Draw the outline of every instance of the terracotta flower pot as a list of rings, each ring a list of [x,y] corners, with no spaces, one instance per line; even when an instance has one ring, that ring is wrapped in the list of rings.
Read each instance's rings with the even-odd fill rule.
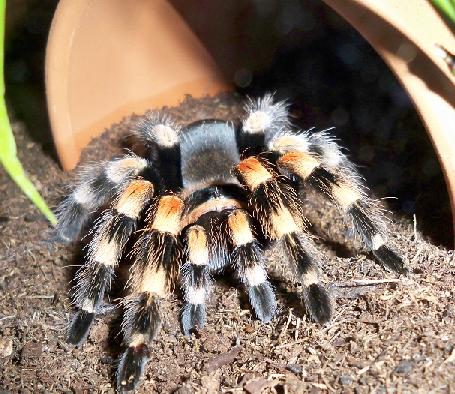
[[[165,105],[176,105],[187,94],[198,96],[217,93],[228,88],[210,55],[167,0],[60,0],[50,30],[46,55],[46,90],[50,120],[57,151],[64,169],[71,169],[77,164],[81,150],[92,138],[100,133],[107,127],[133,112],[140,113],[148,109]]]
[[[455,53],[455,38],[453,33],[427,0],[404,1],[398,0],[383,0],[379,2],[372,0],[323,0],[335,10],[363,35],[387,63],[409,94],[426,128],[439,159],[444,173],[452,208],[453,225],[455,230],[455,77],[438,54],[436,45],[440,45]]]
[[[91,139],[113,123],[133,112],[140,113],[150,108],[176,104],[189,94],[197,97],[230,89],[218,66],[228,67],[237,60],[230,56],[230,45],[239,38],[237,20],[246,1],[232,0],[228,3],[200,0],[197,5],[201,14],[207,15],[204,31],[193,32],[180,15],[196,6],[191,1],[141,0],[60,0],[50,32],[46,57],[46,85],[50,120],[58,153],[64,169],[71,169],[76,165],[81,150]],[[404,1],[400,0],[323,0],[360,32],[384,59],[409,93],[429,133],[445,174],[454,213],[455,205],[455,79],[444,62],[436,54],[435,43],[455,52],[455,37],[427,0]],[[221,18],[225,21],[224,41],[210,47],[210,53],[217,51],[217,61],[220,57],[224,60],[217,65],[197,37],[203,34],[210,35],[210,23],[216,23]],[[256,61],[261,62],[261,52]],[[270,43],[268,50],[274,46]]]

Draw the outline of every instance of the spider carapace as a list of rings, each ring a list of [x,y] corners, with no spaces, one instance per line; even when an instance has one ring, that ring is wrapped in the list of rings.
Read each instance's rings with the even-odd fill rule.
[[[183,332],[187,335],[205,324],[207,299],[212,283],[212,275],[228,267],[232,268],[246,292],[256,317],[265,323],[272,319],[277,308],[274,290],[268,279],[264,252],[271,248],[279,248],[298,282],[302,285],[302,299],[310,317],[321,324],[331,321],[333,306],[331,296],[318,277],[318,264],[322,256],[308,231],[308,223],[303,214],[301,197],[310,187],[336,206],[366,247],[381,264],[399,273],[407,272],[402,259],[391,247],[388,241],[386,222],[379,204],[368,196],[368,192],[354,166],[326,131],[316,132],[298,130],[290,121],[286,102],[274,102],[272,95],[247,102],[245,119],[237,124],[216,120],[204,120],[181,127],[169,118],[158,113],[147,114],[137,125],[134,132],[144,148],[141,156],[130,154],[105,162],[83,168],[71,193],[64,199],[59,208],[58,235],[66,241],[77,240],[84,228],[90,235],[84,262],[76,275],[73,300],[77,309],[68,330],[68,341],[76,346],[83,343],[96,316],[103,309],[103,301],[122,256],[130,254],[133,260],[127,284],[128,295],[119,302],[123,312],[122,331],[126,348],[120,360],[117,372],[118,391],[132,390],[137,386],[148,358],[152,342],[159,332],[162,320],[161,305],[177,285],[181,287],[183,295],[181,318]]]

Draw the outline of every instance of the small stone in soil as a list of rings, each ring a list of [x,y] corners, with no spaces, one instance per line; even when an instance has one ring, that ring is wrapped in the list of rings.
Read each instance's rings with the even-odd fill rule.
[[[397,366],[394,370],[394,373],[397,374],[409,374],[412,370],[413,366],[411,361],[407,360],[402,360]]]
[[[42,352],[42,346],[40,343],[32,342],[27,342],[22,349],[21,356],[21,361],[23,362],[27,360],[34,359],[36,359],[41,356]]]
[[[0,358],[4,358],[8,357],[12,354],[13,348],[13,342],[11,338],[0,338]]]
[[[353,378],[349,375],[342,375],[340,378],[340,384],[344,386],[351,385],[353,381]]]
[[[288,364],[286,367],[288,370],[297,375],[299,375],[301,374],[303,369],[302,368],[300,365],[296,364]]]

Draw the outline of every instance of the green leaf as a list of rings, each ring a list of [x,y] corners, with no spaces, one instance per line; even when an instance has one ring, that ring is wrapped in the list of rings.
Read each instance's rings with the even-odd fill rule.
[[[46,217],[52,225],[56,225],[57,221],[54,215],[31,181],[27,177],[21,164],[17,157],[17,152],[14,138],[7,112],[5,100],[4,68],[4,37],[6,0],[0,0],[0,161],[7,172],[24,193]]]
[[[434,6],[443,14],[446,19],[452,23],[452,27],[455,27],[455,1],[453,0],[431,0]]]

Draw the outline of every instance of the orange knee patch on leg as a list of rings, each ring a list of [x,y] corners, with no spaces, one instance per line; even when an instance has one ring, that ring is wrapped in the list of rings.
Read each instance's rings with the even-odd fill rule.
[[[314,170],[316,168],[321,164],[318,159],[311,155],[306,153],[294,151],[287,153],[280,157],[278,161],[278,165],[294,173],[304,180],[308,178]]]
[[[273,174],[255,157],[250,157],[244,160],[243,160],[237,165],[236,169],[238,173],[247,187],[253,190],[257,187],[273,177]]]
[[[155,216],[151,226],[151,228],[157,230],[161,232],[168,232],[172,234],[177,235],[179,231],[180,227],[180,221],[184,205],[182,200],[176,196],[164,196],[159,200]]]
[[[126,189],[121,195],[119,199],[116,204],[116,209],[118,213],[123,214],[131,218],[136,219],[139,215],[144,206],[147,202],[153,195],[154,190],[153,186],[150,182],[143,180],[138,180],[130,183]]]

